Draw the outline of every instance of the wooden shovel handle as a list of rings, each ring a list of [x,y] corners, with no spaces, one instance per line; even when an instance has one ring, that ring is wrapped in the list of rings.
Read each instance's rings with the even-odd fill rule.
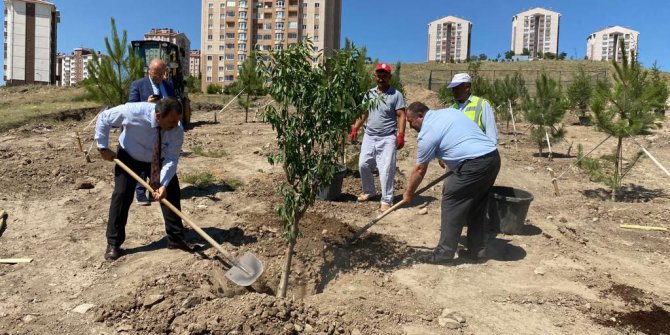
[[[161,203],[167,207],[177,215],[191,228],[195,231],[217,250],[225,256],[230,261],[235,265],[239,264],[235,258],[223,249],[220,245],[198,226],[185,216],[180,210],[175,207],[166,199],[161,199]],[[146,189],[153,193],[154,189],[143,179],[141,178],[133,171],[122,162],[118,159],[114,159],[114,162],[125,171],[138,182],[143,185]]]

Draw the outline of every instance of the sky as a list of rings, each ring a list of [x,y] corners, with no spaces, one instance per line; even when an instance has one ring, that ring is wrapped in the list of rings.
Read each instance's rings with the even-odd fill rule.
[[[586,52],[586,37],[600,28],[611,25],[621,25],[639,31],[639,58],[643,65],[651,66],[655,60],[664,71],[670,71],[670,36],[666,24],[670,17],[670,6],[666,0],[440,0],[343,0],[342,39],[348,37],[359,46],[366,46],[370,57],[379,59],[384,62],[425,62],[427,58],[427,23],[450,14],[473,22],[471,55],[487,54],[492,59],[510,49],[512,16],[521,11],[540,6],[561,13],[559,43],[559,52],[565,52],[569,58],[582,59]],[[110,18],[114,16],[119,31],[127,30],[129,41],[139,39],[152,28],[171,28],[185,33],[191,41],[192,49],[200,49],[200,24],[201,0],[53,0],[61,14],[61,21],[58,27],[58,52],[71,53],[74,48],[83,47],[104,51],[104,37],[111,35]],[[3,70],[0,66],[0,81]]]

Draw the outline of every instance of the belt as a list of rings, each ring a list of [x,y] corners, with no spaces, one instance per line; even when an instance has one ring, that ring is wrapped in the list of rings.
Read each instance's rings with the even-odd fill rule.
[[[498,150],[496,149],[491,152],[474,158],[464,160],[458,165],[457,170],[460,171],[461,167],[466,163],[470,161],[482,159],[496,157],[494,156],[498,155]]]

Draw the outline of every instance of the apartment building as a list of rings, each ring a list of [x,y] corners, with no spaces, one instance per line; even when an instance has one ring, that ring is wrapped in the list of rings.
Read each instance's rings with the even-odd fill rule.
[[[467,60],[470,56],[472,22],[453,16],[447,16],[429,23],[428,26],[428,61],[449,62],[462,62]]]
[[[637,52],[639,32],[631,29],[620,26],[610,26],[590,34],[587,39],[587,57],[589,60],[604,61],[621,61],[623,56],[620,49],[620,44],[624,43],[626,56],[630,57],[632,52]]]
[[[60,21],[60,14],[53,3],[41,0],[4,0],[5,7],[4,32],[4,79],[7,84],[30,84],[34,83],[51,84],[56,84],[56,69],[57,57],[56,53],[57,41],[57,25]]]
[[[78,86],[82,80],[88,78],[89,74],[87,68],[88,63],[93,59],[94,49],[76,48],[70,55],[62,54],[57,54],[57,66],[56,70],[57,78],[57,86]],[[98,53],[98,57],[105,57],[99,53]]]
[[[190,45],[190,41],[184,33],[176,31],[170,28],[154,28],[144,35],[144,40],[148,40],[165,41],[177,45],[180,49],[184,51],[181,58],[181,67],[184,69],[189,68],[189,63]]]
[[[524,50],[528,50],[531,59],[538,58],[538,55],[549,52],[558,54],[558,45],[560,22],[560,14],[556,12],[541,8],[535,8],[516,14],[512,20],[512,38],[511,49],[515,55],[522,55]]]
[[[236,79],[240,67],[246,58],[254,50],[265,52],[283,50],[307,37],[313,40],[315,55],[323,51],[326,55],[334,49],[339,49],[341,29],[341,0],[202,0],[201,33],[201,60],[202,88],[206,87],[210,84],[228,84]]]
[[[200,65],[201,55],[200,50],[191,50],[189,54],[189,75],[196,78],[200,78]]]

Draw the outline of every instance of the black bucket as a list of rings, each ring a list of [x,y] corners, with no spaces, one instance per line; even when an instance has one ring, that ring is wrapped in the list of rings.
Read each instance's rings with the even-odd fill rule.
[[[340,166],[340,170],[334,175],[330,185],[323,185],[320,189],[318,194],[318,198],[322,200],[337,200],[341,194],[343,181],[347,171],[347,166]]]
[[[533,195],[526,191],[510,187],[500,186],[493,186],[489,194],[489,212],[490,224],[495,228],[499,227],[501,233],[512,235],[519,235],[523,234],[525,221],[531,201],[533,200]]]
[[[591,118],[588,116],[579,116],[579,124],[582,126],[590,126],[591,124]]]

